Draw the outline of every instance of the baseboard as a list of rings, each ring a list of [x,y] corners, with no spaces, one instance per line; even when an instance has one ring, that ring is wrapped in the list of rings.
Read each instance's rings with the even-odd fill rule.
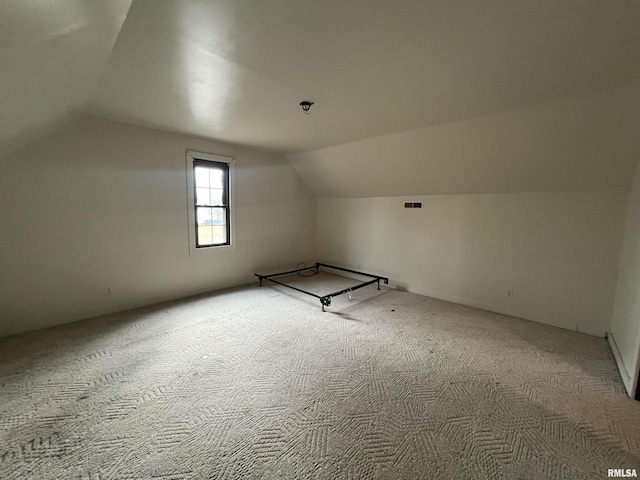
[[[473,299],[448,294],[436,291],[424,289],[417,289],[396,280],[390,277],[388,286],[395,289],[433,298],[461,305],[522,319],[571,331],[577,331],[584,334],[604,338],[606,331],[580,330],[576,328],[541,321],[540,319],[532,318],[522,311],[502,305],[487,303]],[[352,265],[344,265],[335,262],[322,260],[324,263],[367,272],[373,273],[377,275],[383,275],[386,273],[366,267],[359,267]],[[344,272],[340,272],[337,274],[348,278],[361,279],[361,277]]]
[[[527,314],[519,310],[506,308],[505,306],[487,303],[467,298],[447,294],[435,291],[410,288],[412,287],[402,286],[399,289],[413,293],[430,297],[462,305],[522,319],[545,325],[572,331],[577,331],[581,333],[598,337],[604,338],[604,333],[600,333],[592,331],[577,330],[566,326],[552,323],[544,322],[539,319],[529,317]]]
[[[517,312],[507,310],[500,306],[482,302],[466,298],[429,290],[407,288],[406,291],[454,303],[479,309],[516,317],[521,318],[525,318]]]
[[[180,300],[204,294],[217,292],[229,289],[250,285],[257,284],[257,280],[254,282],[246,282],[223,284],[216,286],[210,286],[198,289],[185,291],[171,295],[149,298],[140,301],[132,302],[125,304],[121,304],[105,310],[101,310],[89,315],[82,314],[82,318],[79,318],[74,321],[90,318],[146,307],[173,301]]]
[[[610,332],[607,333],[607,338],[624,384],[626,389],[629,396],[633,398],[633,379],[626,368],[614,337],[614,335]]]
[[[0,332],[0,338],[3,338],[33,331],[42,330],[102,316],[109,315],[135,309],[188,298],[204,294],[216,292],[247,285],[253,285],[255,282],[243,282],[239,283],[224,284],[216,286],[210,286],[198,289],[185,291],[170,295],[148,298],[133,302],[108,306],[103,308],[90,310],[65,316],[65,318],[59,321],[54,321],[50,324],[33,328],[19,329],[14,331]],[[258,284],[256,279],[255,284]]]

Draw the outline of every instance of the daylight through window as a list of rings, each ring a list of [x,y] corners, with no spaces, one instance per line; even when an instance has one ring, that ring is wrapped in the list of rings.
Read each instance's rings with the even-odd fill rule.
[[[194,195],[196,248],[230,245],[230,240],[229,167],[228,163],[196,159],[193,162]]]

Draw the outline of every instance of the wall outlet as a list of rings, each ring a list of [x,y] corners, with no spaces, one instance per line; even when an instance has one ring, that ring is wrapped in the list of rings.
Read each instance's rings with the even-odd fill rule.
[[[360,269],[361,267],[361,263],[359,262],[357,262],[356,268]]]
[[[514,295],[514,290],[510,289],[507,289],[505,293],[507,297],[512,298]]]
[[[104,290],[104,295],[107,296],[111,296],[112,294],[112,288],[110,287],[105,287]]]

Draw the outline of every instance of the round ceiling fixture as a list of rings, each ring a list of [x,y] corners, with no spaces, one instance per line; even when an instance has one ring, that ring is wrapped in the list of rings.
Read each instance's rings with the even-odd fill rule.
[[[314,102],[308,101],[304,101],[300,102],[300,106],[301,106],[305,114],[309,115],[310,113],[309,111],[311,106],[315,103]]]

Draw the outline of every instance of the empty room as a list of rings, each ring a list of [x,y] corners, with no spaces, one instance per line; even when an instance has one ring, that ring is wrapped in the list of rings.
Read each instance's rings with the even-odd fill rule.
[[[640,470],[640,8],[638,0],[0,0],[0,480],[167,480],[596,479],[637,477]]]

